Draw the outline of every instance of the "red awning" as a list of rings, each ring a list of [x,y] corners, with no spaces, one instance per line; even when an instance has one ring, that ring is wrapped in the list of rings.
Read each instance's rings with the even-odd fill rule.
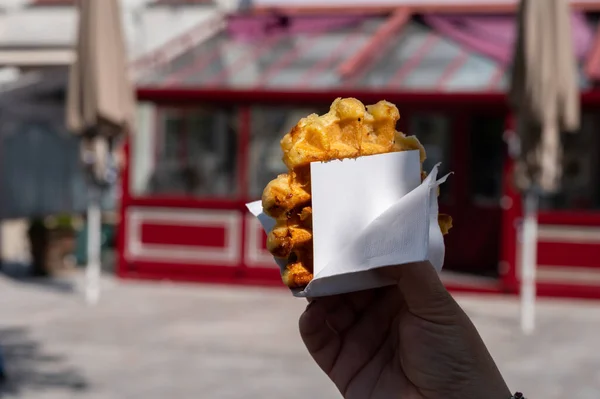
[[[427,24],[427,18],[421,20],[411,19],[389,37],[381,47],[368,53],[374,55],[350,73],[343,73],[356,54],[364,49],[387,22],[387,16],[282,16],[239,16],[231,18],[223,31],[168,63],[145,73],[138,82],[138,86],[146,88],[185,88],[239,90],[271,90],[316,91],[341,89],[458,92],[504,92],[507,87],[507,64],[435,28],[435,24]],[[587,85],[582,74],[582,86]]]

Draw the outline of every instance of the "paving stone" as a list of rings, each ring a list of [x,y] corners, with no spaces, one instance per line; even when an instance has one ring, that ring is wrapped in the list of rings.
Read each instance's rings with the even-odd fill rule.
[[[225,399],[248,398],[338,398],[339,394],[306,353],[297,330],[297,318],[307,302],[291,297],[285,289],[206,285],[194,285],[148,282],[124,282],[104,276],[102,299],[96,307],[89,307],[83,302],[81,274],[69,279],[58,281],[25,281],[0,277],[0,345],[3,349],[11,382],[0,397],[12,399],[123,399],[206,398]],[[534,337],[523,337],[518,329],[519,306],[515,297],[462,295],[457,298],[472,318],[497,361],[510,386],[523,391],[531,398],[557,399],[567,397],[585,399],[600,398],[600,362],[598,337],[600,330],[600,303],[591,301],[566,301],[540,300],[537,307],[537,331]]]

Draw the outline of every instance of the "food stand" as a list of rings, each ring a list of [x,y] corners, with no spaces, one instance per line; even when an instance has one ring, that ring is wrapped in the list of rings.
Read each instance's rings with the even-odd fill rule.
[[[258,222],[246,212],[245,203],[258,199],[266,183],[284,170],[278,141],[300,118],[313,112],[324,113],[334,98],[351,96],[369,104],[384,99],[397,104],[401,114],[399,130],[418,136],[428,151],[427,169],[442,161],[442,172],[456,172],[444,186],[440,200],[441,211],[453,215],[455,227],[446,238],[446,283],[451,289],[482,292],[516,292],[518,288],[518,231],[521,214],[520,199],[510,184],[512,163],[508,146],[512,120],[505,97],[514,18],[507,14],[437,15],[415,14],[403,8],[377,12],[322,15],[280,12],[233,15],[203,43],[168,62],[147,70],[138,81],[139,110],[137,132],[127,149],[128,162],[122,185],[118,272],[121,277],[244,284],[281,284],[278,271],[264,244],[266,238]],[[581,82],[584,113],[582,133],[571,137],[566,156],[572,164],[563,193],[543,200],[540,213],[539,294],[600,297],[600,192],[598,118],[593,111],[600,106],[600,93],[591,88],[588,58],[595,54],[594,21],[581,12],[574,15],[579,58],[582,64]]]

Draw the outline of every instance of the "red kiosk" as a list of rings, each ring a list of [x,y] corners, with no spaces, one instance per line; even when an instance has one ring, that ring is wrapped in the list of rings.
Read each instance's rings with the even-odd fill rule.
[[[433,15],[402,8],[326,15],[293,11],[273,13],[260,12],[228,17],[206,41],[165,64],[151,68],[139,82],[139,108],[138,131],[128,149],[128,164],[123,180],[118,270],[120,277],[249,284],[281,284],[279,274],[265,246],[265,236],[256,220],[248,214],[244,204],[259,198],[266,183],[284,170],[278,140],[302,117],[312,112],[323,113],[335,97],[353,96],[368,104],[384,98],[396,104],[401,111],[400,130],[417,135],[428,151],[427,168],[442,161],[442,171],[456,172],[445,185],[439,202],[443,212],[453,215],[455,226],[446,239],[447,250],[444,279],[451,289],[484,292],[517,292],[519,275],[517,262],[520,198],[510,185],[511,160],[507,144],[511,117],[505,97],[515,21],[510,14],[455,14]],[[600,134],[600,92],[591,89],[591,80],[600,73],[600,44],[594,37],[596,21],[584,12],[574,12],[573,26],[577,52],[582,66],[581,80],[584,113],[581,133],[567,137],[566,148],[567,165],[564,188],[560,194],[542,199],[540,217],[538,290],[541,295],[600,297]]]

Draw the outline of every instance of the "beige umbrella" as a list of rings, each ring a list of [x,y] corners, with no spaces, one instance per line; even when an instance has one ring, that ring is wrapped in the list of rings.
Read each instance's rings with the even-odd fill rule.
[[[98,282],[100,267],[100,184],[110,183],[112,153],[121,138],[133,129],[135,102],[133,87],[128,75],[128,65],[119,4],[117,0],[79,0],[79,25],[76,50],[76,60],[72,65],[70,71],[66,118],[69,129],[82,137],[82,157],[90,176],[90,203],[88,209],[88,300],[96,301],[99,293]]]
[[[580,112],[577,62],[573,46],[570,22],[570,11],[568,0],[521,0],[518,13],[518,29],[510,93],[510,99],[517,115],[517,132],[520,144],[515,171],[516,186],[525,194],[520,266],[521,270],[522,322],[523,330],[528,333],[533,331],[535,291],[535,268],[537,261],[537,214],[538,194],[542,192],[553,193],[560,187],[562,151],[560,139],[560,131],[575,131],[579,128]]]

